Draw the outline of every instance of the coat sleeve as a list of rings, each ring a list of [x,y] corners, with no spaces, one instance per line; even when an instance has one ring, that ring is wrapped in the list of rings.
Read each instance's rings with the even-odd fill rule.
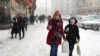
[[[50,28],[51,24],[51,20],[50,19],[47,26],[47,30],[52,30]]]
[[[65,26],[64,33],[67,34],[70,32],[68,31],[66,31],[68,27],[68,26],[69,25]]]
[[[76,30],[77,33],[76,34],[78,40],[80,40],[80,38],[79,29],[77,25],[76,28],[77,32]]]
[[[67,34],[66,30],[67,26],[65,26],[64,33]]]

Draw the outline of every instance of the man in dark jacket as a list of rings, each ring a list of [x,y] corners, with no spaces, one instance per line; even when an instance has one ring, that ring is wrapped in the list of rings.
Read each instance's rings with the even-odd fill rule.
[[[72,53],[74,48],[74,44],[80,41],[80,38],[78,26],[76,25],[77,21],[75,17],[71,17],[69,20],[69,24],[65,27],[64,33],[66,34],[66,38],[69,43],[69,48],[70,52],[69,56],[72,56]]]
[[[40,15],[39,18],[40,24],[42,21],[42,15]]]
[[[17,17],[14,17],[12,20],[13,25],[12,28],[11,35],[12,35],[11,39],[13,39],[13,35],[15,34],[15,39],[18,32],[18,26],[17,21]]]
[[[33,25],[34,25],[34,15],[31,15],[30,18],[30,24]]]
[[[24,20],[23,15],[24,14],[20,13],[18,18],[17,21],[19,28],[19,36],[21,41],[21,30],[23,34],[23,39],[25,34],[24,28],[25,26],[25,18]]]
[[[25,30],[27,30],[27,28],[29,20],[26,14],[24,18],[25,22]]]

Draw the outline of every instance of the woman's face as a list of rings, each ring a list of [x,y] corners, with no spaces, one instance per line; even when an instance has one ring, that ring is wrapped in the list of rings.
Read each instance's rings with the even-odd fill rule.
[[[73,25],[75,24],[75,20],[73,18],[71,21],[70,19],[70,24]]]
[[[59,15],[56,15],[55,18],[56,20],[60,20],[61,19]]]

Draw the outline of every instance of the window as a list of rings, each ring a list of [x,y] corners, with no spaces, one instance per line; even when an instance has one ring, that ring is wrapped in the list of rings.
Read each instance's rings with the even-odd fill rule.
[[[10,15],[11,17],[10,12],[10,0],[5,0],[7,1],[3,0],[0,0],[0,26],[2,24],[6,24],[10,23]]]

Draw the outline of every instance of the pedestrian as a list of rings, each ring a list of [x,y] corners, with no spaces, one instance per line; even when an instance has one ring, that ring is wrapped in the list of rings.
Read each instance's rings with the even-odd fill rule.
[[[39,18],[40,23],[42,23],[42,15],[40,15]]]
[[[63,27],[63,23],[60,12],[59,11],[55,11],[53,18],[50,20],[49,21],[47,27],[47,28],[49,31],[47,37],[47,44],[51,46],[50,55],[51,56],[57,56],[58,47],[61,43],[62,36],[64,40],[65,39],[64,36]]]
[[[80,41],[79,29],[77,25],[76,26],[77,22],[77,21],[75,17],[71,17],[69,20],[69,24],[67,25],[66,26],[64,32],[66,35],[66,39],[69,43],[69,49],[70,53],[69,51],[69,56],[73,56],[72,55],[74,49],[74,45]]]
[[[19,28],[17,22],[17,16],[16,16],[12,18],[12,25],[13,23],[11,34],[11,39],[13,39],[13,35],[15,34],[15,38],[16,38]]]
[[[51,19],[51,15],[50,15],[47,17],[48,21]]]
[[[25,20],[22,13],[19,13],[17,21],[19,28],[19,33],[20,41],[23,37],[24,39],[25,32],[24,30],[25,24]],[[23,36],[22,38],[21,36],[23,32]],[[21,32],[22,32],[22,33],[21,34]]]
[[[41,17],[42,19],[42,23],[44,23],[44,22],[46,18],[47,17],[43,14]]]
[[[37,14],[35,17],[36,24],[37,23],[38,23],[39,18]]]
[[[33,25],[34,25],[34,19],[35,21],[34,16],[35,15],[31,15],[30,18],[30,24]]]
[[[25,29],[27,32],[27,28],[29,20],[27,16],[27,15],[24,16],[25,24]]]

